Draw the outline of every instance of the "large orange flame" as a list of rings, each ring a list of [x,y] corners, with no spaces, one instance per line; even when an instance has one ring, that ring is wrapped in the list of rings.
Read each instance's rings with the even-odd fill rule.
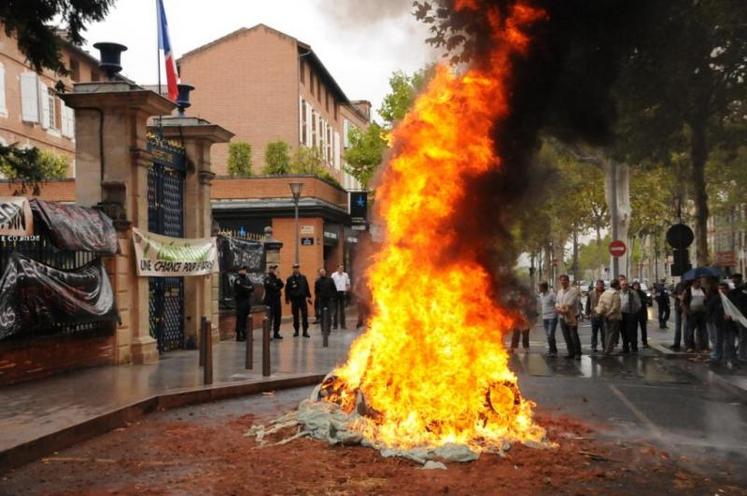
[[[520,4],[503,20],[495,10],[488,13],[494,32],[494,47],[487,68],[469,70],[459,75],[442,66],[410,112],[393,132],[394,155],[385,168],[376,196],[378,213],[386,225],[386,238],[367,274],[375,309],[367,332],[354,342],[347,363],[334,372],[335,382],[327,399],[351,410],[358,391],[362,393],[370,413],[355,426],[371,441],[393,447],[405,448],[461,443],[480,451],[501,446],[502,441],[540,441],[545,433],[532,419],[532,403],[521,398],[501,336],[514,325],[515,315],[499,306],[492,295],[490,275],[476,260],[476,252],[443,253],[456,237],[454,227],[465,213],[454,210],[467,193],[465,181],[500,166],[490,134],[495,122],[508,114],[510,58],[525,51],[529,40],[521,28],[543,16],[541,12]],[[476,8],[475,0],[458,0],[456,8]]]

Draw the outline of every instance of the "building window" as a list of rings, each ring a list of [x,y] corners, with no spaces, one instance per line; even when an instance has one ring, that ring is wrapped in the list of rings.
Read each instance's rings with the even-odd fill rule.
[[[326,143],[326,153],[327,161],[330,165],[333,161],[333,156],[332,149],[333,151],[332,134],[332,130],[331,126],[327,126]]]
[[[343,145],[346,150],[350,145],[349,137],[350,129],[350,124],[349,120],[345,119],[343,121]]]
[[[322,101],[321,96],[321,82],[319,78],[316,79],[317,87],[317,96],[320,102]]]
[[[59,126],[57,122],[57,110],[56,108],[57,104],[56,99],[52,90],[47,89],[47,96],[49,109],[47,125],[49,129],[59,129]]]
[[[300,133],[299,135],[300,139],[300,143],[305,144],[307,141],[307,129],[306,106],[306,102],[301,97],[299,109],[300,115],[299,119],[300,123]]]
[[[338,120],[338,105],[336,100],[333,96],[333,100],[334,118],[335,122],[339,121]]]
[[[313,71],[310,70],[309,73],[310,91],[312,96],[316,95],[315,94],[314,89],[315,91],[314,76]]]
[[[329,114],[329,91],[325,91],[325,108],[327,113]]]
[[[302,61],[300,64],[300,82],[303,84],[305,84],[305,63]]]
[[[80,69],[79,62],[76,60],[71,58],[70,63],[70,67],[71,77],[74,82],[79,82],[80,80]]]
[[[311,113],[311,142],[312,146],[316,146],[317,140],[317,117],[316,112],[312,110]]]

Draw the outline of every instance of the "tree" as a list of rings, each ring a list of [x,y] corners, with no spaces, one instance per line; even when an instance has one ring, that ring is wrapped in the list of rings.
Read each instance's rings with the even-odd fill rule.
[[[102,21],[116,0],[6,0],[0,3],[0,15],[6,34],[17,39],[19,49],[26,57],[34,69],[39,72],[46,68],[61,74],[67,72],[62,56],[61,49],[64,42],[60,37],[59,24],[63,24],[68,40],[74,44],[80,45],[85,41],[81,34],[89,22]]]
[[[236,141],[229,144],[228,171],[231,177],[248,177],[252,175],[251,145],[249,143],[242,141]]]
[[[383,129],[375,122],[370,124],[364,132],[356,128],[352,128],[349,135],[350,147],[344,152],[344,159],[347,164],[346,171],[358,180],[364,189],[368,189],[368,186],[382,160],[387,144],[383,137]]]
[[[383,99],[379,112],[385,123],[385,127],[392,129],[396,122],[400,121],[407,113],[410,109],[417,95],[432,77],[434,73],[434,65],[430,65],[409,75],[402,71],[397,71],[393,73],[389,80],[390,91]]]
[[[69,160],[65,157],[46,150],[41,150],[35,147],[27,148],[19,148],[13,145],[9,146],[0,145],[0,172],[12,182],[19,184],[20,188],[17,192],[21,194],[31,191],[35,196],[40,193],[41,184],[52,179],[60,179],[66,177],[69,164]]]
[[[266,175],[281,175],[288,174],[291,160],[289,152],[289,145],[283,141],[275,141],[268,144],[265,150],[265,164],[262,173]]]
[[[617,91],[621,111],[627,126],[629,150],[645,158],[667,158],[674,152],[687,151],[690,164],[689,184],[695,206],[696,256],[699,265],[708,265],[707,224],[709,215],[707,177],[705,173],[710,153],[729,138],[723,131],[732,123],[744,121],[745,113],[743,106],[747,96],[747,12],[741,0],[702,0],[697,2],[659,2],[659,15],[649,20],[637,42],[637,48],[624,59]]]

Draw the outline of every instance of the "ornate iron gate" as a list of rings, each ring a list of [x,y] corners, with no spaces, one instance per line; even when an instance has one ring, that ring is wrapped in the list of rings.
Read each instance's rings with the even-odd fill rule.
[[[148,150],[155,156],[148,174],[148,228],[150,232],[175,237],[184,237],[184,187],[186,166],[184,149],[154,137],[148,140]],[[149,280],[150,333],[158,342],[158,348],[160,352],[184,348],[184,277],[154,278]]]

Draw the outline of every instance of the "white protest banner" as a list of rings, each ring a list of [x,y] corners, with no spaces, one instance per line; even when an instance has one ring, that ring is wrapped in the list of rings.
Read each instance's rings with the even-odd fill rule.
[[[29,236],[33,234],[33,217],[28,198],[24,197],[0,197],[0,235],[7,236]]]
[[[175,238],[141,231],[133,227],[133,239],[135,250],[138,276],[159,277],[196,276],[205,275],[219,271],[217,243],[215,237],[194,239],[184,238]]]

